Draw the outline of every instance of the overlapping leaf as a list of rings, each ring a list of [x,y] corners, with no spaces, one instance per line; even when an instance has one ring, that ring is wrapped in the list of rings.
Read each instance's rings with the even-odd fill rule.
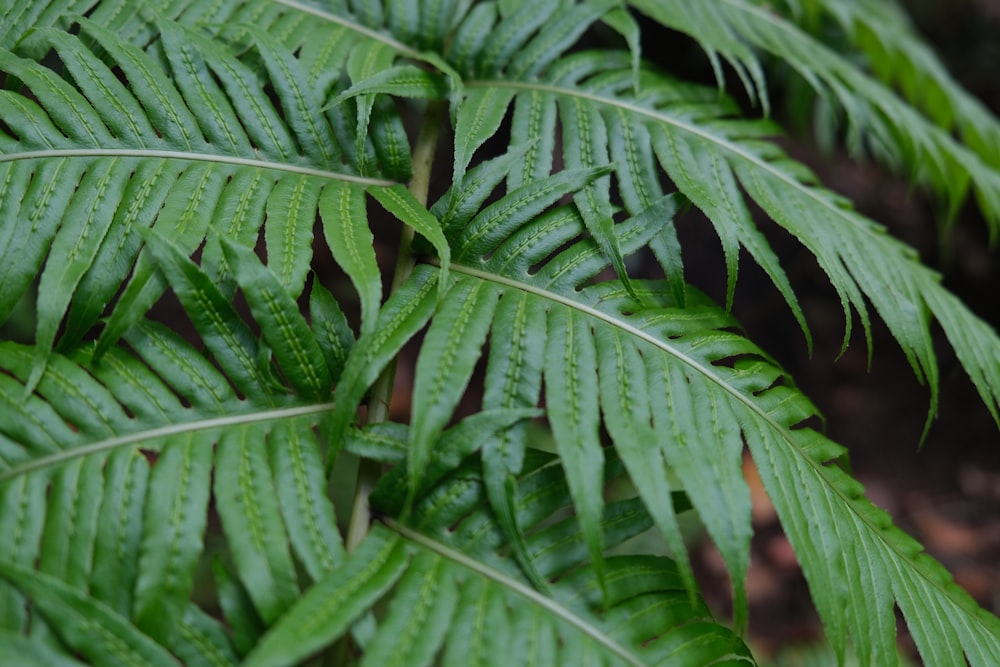
[[[978,608],[947,574],[865,499],[853,481],[829,463],[841,454],[840,448],[803,424],[818,413],[792,382],[762,351],[735,333],[732,319],[689,288],[682,309],[665,283],[637,284],[630,291],[621,283],[587,283],[609,265],[597,243],[585,236],[586,225],[572,205],[561,205],[508,228],[503,217],[485,227],[472,219],[462,229],[452,221],[446,226],[460,248],[465,238],[477,238],[476,253],[466,252],[452,268],[460,283],[472,280],[501,285],[504,299],[535,304],[515,311],[521,319],[536,310],[549,312],[547,327],[533,327],[532,344],[546,350],[545,365],[497,366],[506,377],[487,377],[487,383],[531,387],[543,381],[547,389],[548,416],[561,457],[573,478],[568,483],[588,547],[598,563],[602,545],[597,535],[601,505],[585,482],[603,457],[595,429],[603,424],[651,517],[679,557],[679,574],[693,585],[676,519],[667,469],[674,470],[729,566],[739,611],[750,536],[749,494],[741,473],[741,453],[746,445],[764,470],[765,486],[773,493],[811,583],[813,594],[839,655],[845,654],[845,637],[850,636],[865,664],[886,664],[895,659],[893,604],[917,624],[924,614],[957,614],[963,621],[934,647],[926,629],[918,642],[925,656],[943,656],[965,652],[974,664],[988,665],[999,654],[996,619]],[[668,224],[677,202],[670,197],[614,227],[625,255],[647,245]],[[918,265],[907,259],[915,291],[933,311],[954,318],[955,303],[933,278],[920,279]],[[490,457],[484,476],[505,475],[512,462]],[[527,326],[507,309],[498,335]],[[844,581],[872,582],[864,590],[878,590],[877,605]],[[960,346],[987,332],[981,326],[959,340],[957,325],[948,329]],[[815,198],[823,192],[796,182],[795,187]],[[752,195],[759,196],[754,180],[739,171]],[[860,218],[857,227],[878,240],[868,223]],[[856,214],[831,205],[836,214],[853,220]],[[778,161],[773,169],[781,175],[791,168]],[[515,533],[525,534],[525,525],[516,520]],[[893,251],[875,245],[882,258]],[[796,498],[813,498],[806,509]],[[503,198],[491,207],[513,206]],[[456,201],[455,194],[446,194],[442,201]]]
[[[486,665],[519,664],[540,666],[592,660],[611,665],[649,665],[754,664],[745,646],[728,630],[713,621],[701,600],[690,598],[669,558],[634,556],[607,560],[607,587],[603,592],[587,563],[587,547],[574,519],[556,519],[568,498],[563,472],[546,455],[531,454],[516,485],[513,506],[524,526],[534,529],[528,544],[534,564],[552,583],[552,597],[543,596],[525,584],[513,563],[502,554],[503,532],[488,509],[483,484],[469,477],[469,461],[436,485],[417,502],[410,526],[393,522],[375,529],[343,565],[309,591],[265,637],[246,663],[258,667],[297,664],[302,658],[342,636],[359,614],[383,596],[388,605],[361,664],[436,664]],[[629,498],[609,505],[601,522],[610,547],[648,528],[651,523],[640,502]],[[382,511],[398,512],[408,495],[405,488],[389,480],[379,488],[377,503]],[[383,459],[391,460],[406,447],[407,431],[403,427],[393,445],[384,426],[351,436],[361,442],[381,430]],[[621,472],[620,464],[608,463],[609,477]],[[448,444],[437,452],[447,456]]]
[[[847,144],[859,152],[874,154],[941,195],[954,212],[972,189],[995,236],[1000,222],[1000,171],[995,140],[1000,134],[1000,126],[947,77],[925,47],[917,48],[893,3],[847,2],[803,2],[814,9],[818,5],[842,21],[855,37],[887,79],[899,77],[909,99],[918,107],[929,107],[929,118],[839,52],[815,39],[778,13],[749,0],[728,0],[710,5],[694,0],[666,3],[644,0],[629,0],[633,6],[664,25],[690,34],[712,53],[721,53],[741,71],[754,73],[752,88],[763,91],[758,53],[765,51],[796,71],[847,118]],[[956,125],[963,141],[957,140],[950,131]],[[907,65],[893,64],[905,59]]]
[[[320,579],[342,559],[343,552],[332,505],[325,493],[324,454],[313,428],[320,413],[330,410],[331,381],[340,375],[287,292],[251,252],[224,240],[231,267],[265,335],[257,341],[206,274],[168,241],[150,235],[152,253],[210,350],[219,349],[215,364],[163,326],[142,324],[125,335],[132,352],[116,346],[96,361],[91,350],[80,350],[71,358],[54,353],[32,394],[25,391],[34,363],[31,347],[3,343],[0,392],[5,418],[0,420],[2,524],[7,536],[2,556],[3,576],[23,586],[0,585],[0,617],[5,631],[20,632],[29,626],[47,628],[97,665],[109,663],[120,648],[153,665],[168,649],[197,663],[234,664],[237,649],[220,623],[193,605],[197,566],[204,558],[211,497],[222,523],[237,578],[228,585],[244,589],[252,602],[248,612],[272,621],[299,596],[299,562],[311,581]],[[335,331],[348,328],[341,312],[330,308],[322,292],[314,292],[314,316]],[[36,605],[31,612],[18,591],[27,592]]]
[[[618,193],[629,212],[635,214],[664,193],[653,174],[662,169],[685,195],[708,215],[720,238],[729,271],[728,302],[733,298],[739,252],[744,249],[767,272],[808,334],[807,327],[794,293],[775,254],[752,221],[741,190],[814,254],[841,298],[847,323],[846,340],[856,311],[867,335],[869,326],[868,301],[891,329],[921,380],[926,380],[931,392],[931,413],[937,403],[936,361],[930,338],[930,315],[940,318],[944,313],[930,305],[948,298],[935,273],[920,264],[913,251],[886,234],[884,229],[852,211],[846,203],[817,185],[814,176],[762,137],[778,131],[767,122],[731,119],[732,108],[708,92],[646,72],[641,78],[641,95],[632,95],[632,76],[624,54],[615,62],[605,54],[582,53],[555,62],[541,81],[484,80],[466,82],[466,89],[513,89],[512,142],[523,142],[529,137],[518,134],[519,116],[559,118],[568,133],[592,134],[562,110],[573,101],[590,105],[598,112],[588,117],[606,130],[610,143],[603,161],[614,155]],[[995,413],[1000,402],[998,369],[987,360],[1000,354],[1000,337],[978,326],[979,337],[948,337],[963,350],[958,353],[989,409]],[[653,246],[664,268],[676,274],[681,264],[670,229]],[[614,246],[602,241],[606,257],[612,260]],[[999,180],[986,188],[1000,195]],[[579,210],[594,210],[592,205],[580,200]],[[948,173],[966,173],[957,167]],[[975,320],[968,312],[961,319]],[[524,169],[537,169],[524,161]],[[514,183],[525,177],[514,174]]]
[[[1000,405],[1000,339],[944,289],[910,251],[844,204],[768,142],[770,123],[732,120],[735,109],[713,92],[639,69],[637,27],[616,1],[386,2],[178,1],[162,9],[111,0],[3,6],[0,177],[0,263],[0,314],[5,317],[32,280],[40,280],[38,345],[0,344],[0,531],[0,638],[31,632],[60,640],[26,650],[27,660],[212,664],[293,664],[345,637],[334,655],[364,648],[363,664],[587,664],[752,664],[743,643],[709,618],[698,596],[676,515],[693,506],[730,567],[738,628],[744,625],[751,510],[740,458],[748,446],[795,547],[838,656],[851,641],[865,665],[894,663],[895,607],[899,607],[928,663],[1000,663],[1000,622],[981,610],[831,463],[843,451],[810,428],[817,411],[767,355],[743,337],[727,312],[687,285],[672,217],[686,198],[707,213],[721,241],[734,300],[739,256],[744,249],[766,271],[807,332],[795,295],[775,254],[751,221],[747,196],[813,253],[840,295],[849,327],[855,310],[867,332],[870,301],[936,397],[937,369],[928,328],[938,320],[994,416]],[[848,109],[851,121],[890,155],[919,159],[925,178],[958,201],[973,186],[989,216],[1000,212],[996,172],[976,143],[976,118],[963,125],[971,150],[785,20],[743,0],[636,4],[728,58],[753,94],[764,89],[763,73],[751,46],[783,56]],[[428,211],[400,183],[416,169],[392,95],[450,100],[455,133],[452,188]],[[325,477],[340,449],[388,464],[371,500],[384,520],[350,556],[343,553]],[[381,423],[356,430],[357,408],[380,373],[429,322],[417,359],[413,424]],[[366,213],[366,191],[418,232],[418,266],[385,303]],[[332,254],[361,297],[358,341],[335,297],[313,279],[307,320],[297,309],[311,263],[317,215]],[[221,621],[192,602],[211,504],[226,548],[212,562]],[[204,353],[159,326],[138,322],[169,284],[205,345]],[[607,557],[604,551],[653,526],[677,558]],[[602,18],[625,38],[633,52],[566,52]],[[629,278],[626,257],[648,248],[664,268],[665,282]],[[527,419],[539,416],[543,403],[559,463],[533,449]],[[485,358],[482,411],[456,419],[465,389]],[[76,346],[122,290],[98,348]],[[604,500],[605,484],[624,470],[636,498]],[[238,287],[255,322],[243,322],[232,299]],[[267,266],[251,250],[262,233]],[[506,141],[499,157],[477,159]],[[64,354],[50,352],[61,330]]]
[[[262,229],[269,263],[288,293],[301,293],[312,256],[314,220],[321,214],[332,253],[359,285],[377,284],[378,272],[373,256],[357,249],[368,232],[364,205],[364,188],[408,178],[408,143],[397,115],[380,106],[379,136],[393,148],[363,142],[356,152],[353,102],[318,113],[332,87],[341,85],[337,68],[290,56],[273,37],[259,30],[245,31],[249,43],[241,61],[224,43],[164,19],[145,22],[157,30],[158,41],[144,52],[95,20],[79,18],[80,38],[53,28],[39,28],[15,46],[20,53],[36,56],[51,51],[58,56],[50,67],[10,51],[0,52],[3,72],[24,87],[3,91],[0,167],[5,205],[0,234],[0,256],[6,268],[0,281],[0,319],[5,319],[31,282],[40,276],[37,337],[41,354],[53,346],[62,325],[65,344],[75,343],[93,326],[128,279],[103,334],[103,352],[158,299],[166,285],[147,251],[140,253],[142,229],[153,227],[191,254],[211,232],[251,247]],[[228,272],[215,237],[206,245],[206,263],[220,278]],[[367,287],[360,292],[370,322],[379,295]],[[368,39],[355,28],[353,46]]]

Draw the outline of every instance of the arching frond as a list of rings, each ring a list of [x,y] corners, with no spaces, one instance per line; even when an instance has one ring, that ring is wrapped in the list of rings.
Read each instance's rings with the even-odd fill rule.
[[[322,216],[330,250],[360,288],[368,327],[378,306],[377,269],[363,206],[365,189],[409,178],[409,149],[398,115],[380,115],[381,135],[357,145],[352,110],[337,106],[323,115],[314,112],[324,104],[324,87],[302,61],[292,57],[268,34],[252,29],[251,53],[261,66],[251,66],[199,32],[167,21],[158,22],[160,57],[122,42],[116,34],[92,20],[79,18],[82,38],[51,28],[39,28],[17,46],[27,52],[55,52],[59,65],[46,66],[6,51],[0,54],[3,70],[22,84],[20,91],[4,90],[4,132],[0,139],[3,198],[18,205],[5,207],[0,250],[6,269],[0,281],[0,319],[5,319],[29,283],[40,275],[38,341],[41,352],[52,346],[62,323],[66,343],[77,342],[94,324],[128,279],[102,337],[103,352],[158,299],[165,286],[147,252],[140,252],[141,229],[154,227],[190,254],[211,232],[251,246],[262,229],[270,264],[289,293],[301,293],[312,254],[314,219]],[[227,273],[218,242],[211,237],[205,249],[208,264],[222,277]],[[392,152],[383,151],[378,141],[391,141]],[[261,68],[273,78],[261,79]],[[14,224],[24,217],[30,225]]]
[[[604,547],[597,536],[602,503],[583,484],[604,459],[596,430],[603,425],[656,526],[679,554],[684,554],[665,468],[674,470],[729,567],[739,606],[751,530],[749,496],[740,468],[744,444],[750,449],[798,553],[839,656],[845,654],[844,636],[850,636],[859,654],[877,665],[896,659],[893,603],[910,619],[939,613],[960,620],[946,638],[916,628],[916,639],[924,656],[968,655],[974,664],[988,665],[1000,655],[996,619],[982,612],[949,575],[864,498],[858,485],[832,464],[843,450],[807,425],[817,411],[769,357],[735,332],[732,318],[691,290],[682,310],[663,283],[635,285],[635,297],[620,283],[586,284],[608,265],[595,240],[583,237],[587,225],[573,208],[562,205],[511,230],[498,222],[486,232],[472,221],[453,243],[461,249],[463,233],[490,240],[462,254],[451,269],[458,277],[445,298],[478,290],[494,304],[499,298],[477,283],[501,289],[499,304],[525,302],[519,309],[505,308],[503,323],[494,321],[491,339],[506,352],[511,329],[531,332],[523,347],[546,350],[544,363],[494,367],[503,377],[486,377],[487,385],[546,387],[547,415],[568,480],[581,530],[594,555]],[[653,216],[638,215],[615,227],[626,254],[648,243],[671,213],[661,205]],[[478,336],[452,343],[451,355],[473,354],[483,344]],[[527,326],[528,318],[547,312],[547,327]],[[943,291],[927,290],[927,305],[935,303]],[[500,308],[476,311],[485,320]],[[679,573],[691,582],[682,556]],[[841,585],[844,581],[865,582],[862,587]]]
[[[563,474],[548,456],[533,455],[516,486],[514,505],[522,523],[539,528],[529,542],[533,560],[552,584],[552,597],[541,595],[525,584],[514,565],[501,553],[503,534],[487,507],[483,487],[458,468],[417,503],[411,526],[389,520],[386,527],[377,528],[337,571],[310,591],[263,639],[258,650],[249,656],[247,665],[291,665],[342,635],[366,607],[385,595],[389,610],[376,630],[363,664],[391,664],[406,658],[407,664],[426,665],[438,654],[442,664],[497,665],[515,663],[528,665],[577,664],[586,657],[604,664],[647,665],[755,664],[743,644],[728,630],[714,623],[702,601],[689,598],[670,559],[634,556],[610,558],[605,565],[608,584],[604,595],[591,574],[578,525],[571,519],[556,519],[566,492]],[[651,521],[634,499],[609,504],[603,521],[608,544],[613,546],[647,528]],[[379,504],[397,512],[407,493],[396,476],[380,487]],[[406,448],[405,428],[401,440],[380,446],[383,452],[402,451]],[[358,582],[359,589],[345,591],[348,582]],[[435,454],[447,455],[447,445]]]
[[[965,93],[955,98],[955,105],[969,106],[971,113],[963,115],[962,130],[964,142],[957,141],[949,132],[953,121],[936,113],[929,119],[890,89],[843,56],[797,27],[794,23],[760,4],[744,0],[729,0],[709,6],[696,0],[668,3],[645,0],[630,0],[630,4],[664,25],[688,33],[712,52],[722,53],[742,70],[756,71],[760,67],[757,50],[771,54],[805,78],[817,92],[841,110],[848,121],[848,145],[862,153],[872,153],[942,195],[953,211],[964,201],[971,187],[995,236],[1000,220],[1000,170],[995,147],[984,142],[984,137],[997,138],[1000,128],[995,120],[987,120],[978,105],[970,103]],[[926,52],[914,53],[905,37],[893,36],[885,47],[919,57],[918,63],[927,61]],[[940,97],[948,98],[949,80],[933,76],[933,69],[926,71],[936,87],[944,86]],[[865,23],[878,23],[891,9],[883,6],[868,17]],[[831,11],[842,16],[868,11],[843,6]],[[882,26],[899,26],[898,22],[882,22]]]
[[[731,108],[714,100],[708,91],[693,94],[689,87],[646,73],[641,79],[643,96],[631,96],[631,74],[624,57],[615,62],[602,55],[580,54],[555,64],[546,80],[533,82],[495,80],[466,82],[467,90],[508,90],[513,93],[512,150],[528,138],[517,133],[523,117],[559,119],[568,134],[595,137],[594,124],[601,126],[603,161],[614,159],[619,197],[633,215],[664,194],[653,174],[663,168],[682,193],[709,215],[721,240],[729,269],[728,301],[734,293],[739,250],[746,249],[770,276],[802,324],[806,326],[793,291],[775,255],[753,223],[741,190],[813,253],[840,296],[847,321],[845,344],[850,335],[852,310],[858,314],[867,335],[869,326],[867,301],[871,303],[896,337],[919,377],[926,379],[931,391],[931,413],[935,411],[937,391],[936,360],[930,338],[930,313],[940,318],[942,311],[930,307],[944,292],[936,275],[919,263],[913,251],[885,233],[884,229],[854,212],[844,201],[816,185],[815,176],[760,138],[776,131],[770,124],[729,118]],[[982,326],[978,336],[958,342],[957,334],[948,334],[951,341],[973,346],[959,353],[991,412],[996,412],[999,399],[996,367],[987,361],[1000,351],[1000,338]],[[516,184],[532,173],[532,187],[537,188],[537,169],[547,173],[550,165],[534,165],[527,156],[521,163],[523,171],[511,177]],[[584,103],[593,110],[587,127],[580,126],[565,110]],[[665,261],[665,268],[674,270],[679,262]],[[580,201],[580,210],[595,210],[586,202]],[[446,216],[442,222],[446,227],[455,224]],[[606,204],[610,208],[610,194],[604,193]]]

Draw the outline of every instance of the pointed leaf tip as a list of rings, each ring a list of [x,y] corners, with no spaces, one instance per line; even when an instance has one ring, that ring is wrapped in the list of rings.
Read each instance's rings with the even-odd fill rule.
[[[441,276],[438,282],[439,296],[443,296],[448,284],[448,274],[451,258],[450,248],[442,230],[440,223],[416,198],[405,186],[397,184],[390,186],[377,186],[369,189],[369,193],[387,210],[430,242],[437,252],[440,263]]]

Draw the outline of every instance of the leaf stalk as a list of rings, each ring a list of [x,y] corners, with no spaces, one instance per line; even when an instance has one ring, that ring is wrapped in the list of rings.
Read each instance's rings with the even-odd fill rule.
[[[412,157],[413,173],[408,188],[411,194],[425,207],[427,202],[434,158],[446,109],[443,101],[433,101],[427,107]],[[346,542],[348,552],[353,551],[367,535],[370,525],[370,509],[369,498],[383,470],[379,462],[363,459],[359,463],[357,480]],[[396,359],[385,368],[376,381],[371,392],[366,420],[368,424],[384,422],[388,420],[397,364]],[[412,246],[414,229],[405,224],[401,233],[390,293],[395,293],[411,274],[414,266]]]

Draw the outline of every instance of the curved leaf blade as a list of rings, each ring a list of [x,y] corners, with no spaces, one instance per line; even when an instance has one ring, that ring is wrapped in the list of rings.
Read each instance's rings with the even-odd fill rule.
[[[250,309],[261,328],[262,333],[290,385],[307,400],[323,401],[329,398],[331,390],[331,378],[320,346],[293,298],[282,286],[278,278],[270,269],[263,266],[251,249],[233,243],[225,238],[220,239],[225,257],[246,297]]]
[[[411,492],[415,492],[420,485],[428,464],[431,450],[458,403],[468,383],[489,329],[493,322],[493,316],[499,296],[496,286],[459,279],[448,290],[428,329],[416,366],[414,385],[413,406],[414,415],[410,433],[410,442],[407,460]]]
[[[139,664],[155,667],[176,667],[176,662],[170,653],[141,632],[125,618],[119,615],[102,603],[94,600],[56,577],[0,561],[0,576],[23,591],[42,612],[63,641],[95,664],[110,667],[128,667]]]
[[[351,623],[370,608],[402,574],[408,562],[404,548],[400,541],[386,531],[374,530],[346,560],[309,589],[273,626],[243,663],[244,667],[290,667],[336,639],[349,628]]]
[[[262,619],[267,623],[273,623],[298,600],[299,587],[274,486],[274,480],[268,461],[264,429],[259,425],[248,425],[224,431],[220,436],[215,459],[214,495],[225,535],[231,547],[236,568]]]

